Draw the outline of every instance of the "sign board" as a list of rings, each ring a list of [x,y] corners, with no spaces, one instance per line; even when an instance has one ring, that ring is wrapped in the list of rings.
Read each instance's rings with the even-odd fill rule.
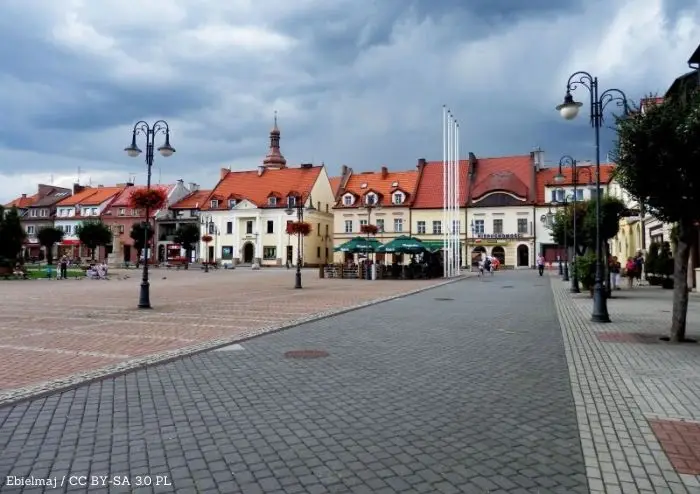
[[[478,239],[497,239],[508,240],[519,239],[523,238],[523,234],[519,233],[501,233],[489,234],[481,233],[477,233],[473,236]]]

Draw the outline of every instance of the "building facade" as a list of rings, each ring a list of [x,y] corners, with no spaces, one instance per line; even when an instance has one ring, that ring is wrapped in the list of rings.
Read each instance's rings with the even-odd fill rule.
[[[299,259],[304,267],[324,264],[331,258],[332,252],[334,194],[324,165],[303,164],[297,167],[288,167],[280,149],[280,132],[276,120],[270,135],[270,149],[261,166],[251,171],[234,171],[222,168],[219,182],[199,208],[202,237],[209,235],[213,239],[210,243],[200,242],[200,258],[205,261],[219,261],[224,264],[255,264],[266,266],[296,265]],[[297,221],[297,208],[300,203],[304,205],[304,221],[311,225],[312,232],[301,240],[301,251],[295,236],[286,234],[287,223]]]
[[[187,254],[183,248],[175,242],[178,229],[188,224],[193,224],[200,228],[200,206],[204,204],[213,190],[200,190],[198,185],[194,183],[189,183],[189,193],[174,203],[166,210],[159,211],[156,218],[157,255],[159,262],[167,262],[174,258],[185,257]],[[190,255],[188,262],[194,262],[200,257],[199,244],[197,244],[194,250]]]
[[[425,165],[425,160],[419,160],[417,169],[404,171],[389,171],[387,167],[382,167],[379,172],[354,172],[352,168],[343,166],[333,208],[334,234],[331,247],[334,249],[358,235],[364,237],[368,235],[362,232],[362,225],[375,225],[378,231],[376,235],[371,235],[382,243],[386,243],[399,236],[412,234],[412,219],[411,212],[422,169]],[[335,263],[354,261],[354,254],[337,252],[332,258]],[[377,254],[377,260],[391,262],[382,254]]]

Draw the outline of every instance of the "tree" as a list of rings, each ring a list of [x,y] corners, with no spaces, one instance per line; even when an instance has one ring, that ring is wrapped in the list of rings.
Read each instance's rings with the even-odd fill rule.
[[[644,113],[638,113],[631,118],[618,119],[618,141],[614,152],[617,165],[616,178],[622,187],[634,197],[640,198],[649,212],[662,221],[677,224],[677,238],[675,252],[673,309],[670,333],[670,340],[676,342],[685,341],[688,300],[688,285],[687,278],[689,257],[692,247],[697,244],[698,234],[697,220],[700,207],[700,169],[697,165],[700,156],[700,91],[686,88],[679,94],[668,94],[663,102],[646,106]]]
[[[98,221],[88,220],[79,225],[76,230],[76,234],[82,244],[89,248],[91,252],[91,259],[95,260],[95,251],[98,246],[104,246],[112,242],[112,233],[109,227],[99,220]]]
[[[21,252],[23,244],[27,237],[26,233],[21,224],[20,217],[18,210],[14,207],[8,210],[0,207],[0,259],[4,259],[6,263],[13,263]]]
[[[58,243],[63,239],[64,232],[61,230],[52,226],[42,227],[38,232],[37,237],[40,245],[44,247],[46,252],[47,264],[52,265],[53,263],[53,246]]]
[[[564,208],[560,208],[555,215],[552,231],[552,236],[555,242],[560,245],[565,245],[565,230],[566,232],[566,244],[573,247],[573,225],[574,211],[576,215],[576,239],[577,255],[583,255],[587,249],[595,250],[596,230],[597,219],[596,214],[596,198],[569,204]],[[603,196],[601,200],[601,223],[600,234],[601,242],[605,243],[618,233],[620,219],[628,212],[623,202],[615,197]]]
[[[190,223],[182,225],[176,232],[174,241],[182,247],[186,252],[186,261],[185,268],[187,268],[191,255],[192,250],[194,249],[200,238],[200,233],[198,225]]]
[[[154,230],[147,221],[133,224],[130,234],[130,238],[134,241],[134,247],[137,251],[137,259],[141,260],[141,254],[147,243],[150,243],[154,234]],[[148,231],[148,242],[146,242],[146,231]]]

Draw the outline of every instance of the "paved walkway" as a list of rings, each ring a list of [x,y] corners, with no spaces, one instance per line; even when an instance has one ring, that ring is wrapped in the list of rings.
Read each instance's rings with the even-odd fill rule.
[[[249,267],[233,270],[214,270],[208,273],[197,270],[180,271],[160,269],[152,270],[151,300],[154,308],[149,311],[136,309],[141,274],[135,270],[123,271],[109,280],[54,280],[0,281],[0,299],[6,310],[0,311],[0,404],[127,369],[271,331],[294,323],[434,285],[444,280],[384,280],[371,282],[360,280],[319,279],[317,270],[308,269],[303,272],[303,290],[293,290],[294,271],[275,269],[252,271]]]
[[[83,476],[103,476],[143,483],[146,475],[162,485],[142,488],[136,492],[237,493],[499,493],[586,493],[588,488],[562,337],[548,282],[530,272],[503,272],[485,280],[472,279],[257,338],[223,350],[209,352],[0,409],[0,477],[56,479],[63,491]],[[20,488],[6,485],[2,492],[44,492],[44,488]],[[320,358],[295,359],[285,353],[300,350]],[[130,492],[113,484],[108,488],[91,488],[89,492]],[[73,486],[69,492],[88,492],[88,487]]]
[[[552,277],[551,282],[565,340],[570,373],[590,488],[593,493],[652,493],[700,493],[700,363],[700,345],[662,343],[658,337],[669,334],[672,291],[654,287],[644,287],[615,292],[615,298],[609,301],[610,324],[590,323],[592,301],[586,294],[572,295],[568,293],[569,284]],[[700,338],[700,299],[691,296],[688,323],[688,337]]]

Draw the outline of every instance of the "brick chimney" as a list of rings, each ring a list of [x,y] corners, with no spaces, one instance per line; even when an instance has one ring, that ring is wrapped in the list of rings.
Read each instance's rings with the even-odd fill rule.
[[[191,192],[195,192],[199,190],[199,185],[193,182],[190,182],[188,188],[190,191]]]
[[[381,169],[381,178],[384,179],[387,177],[388,173],[388,169],[386,166],[382,166]]]
[[[427,164],[427,162],[425,158],[419,158],[417,162],[417,168],[419,169],[423,167]]]
[[[77,194],[81,192],[87,188],[77,183],[74,183],[73,188],[73,194]]]
[[[228,168],[221,168],[220,173],[220,177],[221,179],[225,178],[230,171],[230,169]]]

